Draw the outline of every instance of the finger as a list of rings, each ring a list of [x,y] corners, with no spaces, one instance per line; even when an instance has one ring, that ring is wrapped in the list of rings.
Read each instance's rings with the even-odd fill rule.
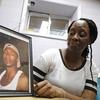
[[[49,83],[47,84],[43,87],[41,88],[37,91],[38,95],[43,96],[44,96],[44,95],[48,90],[48,94],[51,88],[51,84]]]
[[[44,81],[37,83],[37,85],[36,89],[38,90],[45,86],[45,85],[49,83],[47,82],[49,81],[45,80]]]
[[[48,98],[55,97],[55,91],[51,88],[49,89],[44,93],[43,94],[44,97],[50,97]]]
[[[37,91],[38,85],[37,84],[33,84],[34,90]]]

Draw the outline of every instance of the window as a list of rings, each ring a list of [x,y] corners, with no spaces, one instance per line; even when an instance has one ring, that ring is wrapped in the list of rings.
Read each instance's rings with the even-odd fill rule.
[[[66,32],[68,26],[68,22],[67,18],[62,18],[64,17],[60,18],[52,18],[51,16],[51,21],[50,30],[50,34],[55,35],[62,36],[67,33]]]
[[[39,33],[43,34],[41,33],[45,34],[44,33],[46,34],[48,29],[48,23],[49,25],[48,20],[49,16],[44,14],[34,13],[30,13],[29,19],[29,23],[28,30],[29,30],[38,34]]]
[[[28,0],[28,2],[26,1],[25,5],[24,3],[23,13],[21,19],[20,27],[19,31],[25,34],[32,35],[37,35],[47,37],[57,38],[64,39],[65,41],[67,34],[67,30],[68,26],[71,21],[76,19],[79,18],[80,18],[81,14],[81,6],[75,5],[77,4],[73,5],[70,5],[66,3],[62,2],[64,3],[52,2],[53,1],[48,2],[47,0]],[[32,2],[35,2],[35,5],[32,4]]]
[[[38,35],[43,35],[51,37],[57,37],[55,38],[59,37],[63,38],[63,36],[65,36],[69,21],[68,21],[67,17],[58,16],[54,15],[44,14],[34,12],[30,12],[27,26],[29,26],[26,28],[28,29],[26,30],[31,32],[31,34],[35,35],[33,34]]]

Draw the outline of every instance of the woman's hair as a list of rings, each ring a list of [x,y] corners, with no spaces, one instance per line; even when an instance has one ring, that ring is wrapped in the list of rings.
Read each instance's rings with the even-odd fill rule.
[[[92,43],[94,43],[97,38],[98,32],[97,27],[94,21],[90,19],[85,18],[81,18],[78,20],[82,20],[86,21],[89,27],[89,32],[91,41],[90,46],[90,68],[92,80],[93,80],[92,70],[91,66],[92,68]],[[84,50],[82,54],[83,57],[86,58],[88,57],[89,49],[88,45]],[[73,21],[68,28],[68,34],[70,30],[70,29],[75,21]]]

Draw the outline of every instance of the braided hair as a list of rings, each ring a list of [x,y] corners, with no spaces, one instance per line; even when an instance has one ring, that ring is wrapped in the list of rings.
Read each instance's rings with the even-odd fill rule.
[[[98,32],[97,27],[94,21],[90,19],[85,18],[81,18],[78,20],[82,20],[86,21],[89,27],[90,33],[90,37],[91,41],[90,46],[88,45],[84,50],[82,54],[83,57],[86,58],[88,57],[89,51],[89,46],[90,48],[90,67],[91,77],[93,81],[92,68],[92,43],[94,43],[97,38]],[[70,29],[75,21],[73,21],[68,28],[68,34],[70,30]]]

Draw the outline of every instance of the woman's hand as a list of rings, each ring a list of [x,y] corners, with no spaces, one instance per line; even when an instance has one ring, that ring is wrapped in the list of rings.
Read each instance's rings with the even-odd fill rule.
[[[34,86],[35,92],[36,92],[38,96],[45,97],[59,97],[63,98],[64,96],[63,89],[57,87],[53,85],[46,80],[45,80],[41,82],[40,82],[35,85]]]
[[[52,97],[63,98],[67,100],[95,100],[95,98],[96,94],[93,92],[89,90],[84,90],[84,91],[81,97],[79,96],[74,95],[60,88],[53,85],[46,80],[43,81],[38,83],[34,85],[34,89],[38,96],[43,97],[54,98]]]

